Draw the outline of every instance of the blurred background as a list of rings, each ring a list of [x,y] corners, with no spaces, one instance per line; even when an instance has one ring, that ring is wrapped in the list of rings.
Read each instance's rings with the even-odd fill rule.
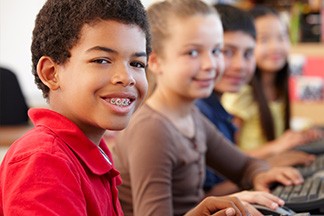
[[[292,114],[298,118],[307,120],[324,125],[324,115],[322,114],[324,109],[324,23],[324,0],[218,0],[204,0],[209,3],[224,3],[233,4],[246,9],[251,7],[255,4],[263,4],[272,6],[279,10],[289,26],[292,44],[291,55],[290,59],[292,68],[291,81],[291,98],[293,101]],[[35,16],[46,0],[31,0],[27,1],[17,0],[0,0],[0,66],[7,68],[15,73],[20,84],[27,103],[29,107],[40,106],[47,106],[41,95],[41,91],[36,88],[31,71],[31,56],[30,51],[31,37]],[[155,0],[141,0],[146,7]]]

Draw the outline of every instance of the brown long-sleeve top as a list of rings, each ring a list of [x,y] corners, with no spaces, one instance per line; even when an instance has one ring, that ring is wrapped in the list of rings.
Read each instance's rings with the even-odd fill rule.
[[[203,186],[205,171],[205,163],[244,188],[250,187],[252,179],[256,173],[267,169],[267,164],[258,160],[250,158],[241,152],[225,138],[221,134],[196,108],[191,111],[194,119],[196,132],[193,138],[186,137],[165,117],[148,106],[144,104],[135,114],[127,128],[118,135],[116,144],[113,150],[114,158],[116,168],[120,171],[123,182],[119,189],[119,196],[125,215],[143,216],[148,215],[160,216],[182,215],[192,208],[204,197]]]

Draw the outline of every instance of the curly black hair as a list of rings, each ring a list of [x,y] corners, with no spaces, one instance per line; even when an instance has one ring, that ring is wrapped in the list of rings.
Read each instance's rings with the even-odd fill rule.
[[[32,72],[35,78],[35,82],[38,88],[42,90],[44,98],[48,98],[49,88],[43,84],[37,74],[37,66],[39,59],[43,56],[49,56],[55,62],[59,64],[64,64],[71,56],[70,51],[79,41],[82,27],[86,24],[91,24],[100,20],[114,20],[126,24],[139,26],[142,29],[146,36],[146,51],[148,55],[151,51],[150,44],[150,37],[149,26],[146,15],[145,9],[139,0],[48,0],[44,5],[37,15],[33,32],[31,49],[32,55]]]

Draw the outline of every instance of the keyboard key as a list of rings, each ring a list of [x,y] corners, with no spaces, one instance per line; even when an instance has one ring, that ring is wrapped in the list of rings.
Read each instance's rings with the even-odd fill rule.
[[[304,183],[300,185],[288,186],[279,185],[272,190],[273,194],[281,198],[285,201],[285,205],[293,210],[297,212],[306,212],[312,210],[317,210],[324,211],[323,207],[324,205],[324,178],[316,177],[311,177],[306,179],[305,179]]]
[[[317,198],[318,196],[319,188],[321,181],[320,183],[321,179],[319,178],[315,178],[312,185],[310,189],[309,195],[308,199],[309,197],[309,200],[312,200]]]

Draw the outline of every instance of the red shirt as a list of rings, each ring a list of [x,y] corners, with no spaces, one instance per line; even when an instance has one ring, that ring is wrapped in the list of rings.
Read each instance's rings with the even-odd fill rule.
[[[30,109],[29,115],[33,122],[35,127],[12,145],[8,151],[0,167],[0,215],[59,215],[80,216],[84,215],[95,216],[104,215],[106,216],[123,215],[118,198],[117,185],[121,184],[121,179],[118,171],[114,169],[113,165],[109,164],[100,152],[97,146],[89,140],[81,130],[72,122],[63,116],[55,112],[45,109]],[[109,158],[112,158],[110,153],[104,141],[102,139],[100,146]]]

